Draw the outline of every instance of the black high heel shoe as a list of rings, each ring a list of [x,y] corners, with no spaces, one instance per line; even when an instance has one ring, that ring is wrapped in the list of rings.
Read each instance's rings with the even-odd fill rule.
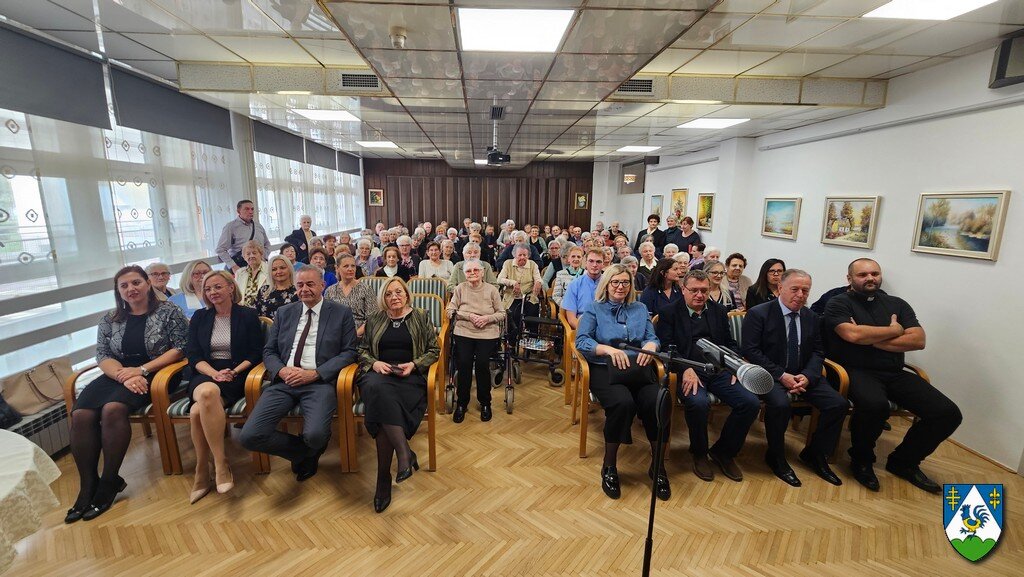
[[[384,497],[375,496],[373,500],[374,511],[379,514],[388,508],[391,503],[391,495],[389,494]]]
[[[117,481],[118,484],[116,490],[112,493],[107,501],[101,503],[93,502],[84,512],[81,518],[86,521],[93,520],[107,511],[115,501],[118,494],[127,488],[127,482],[122,478],[118,476]],[[98,490],[97,493],[102,492]]]
[[[412,476],[414,470],[418,471],[420,467],[419,466],[417,456],[413,451],[411,458],[410,467],[398,472],[396,476],[396,483],[400,483],[406,480]],[[388,502],[390,502],[389,498]]]

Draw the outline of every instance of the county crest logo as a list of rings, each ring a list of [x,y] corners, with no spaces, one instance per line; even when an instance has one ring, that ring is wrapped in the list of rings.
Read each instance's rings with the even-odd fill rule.
[[[946,536],[955,550],[967,560],[977,562],[991,552],[999,540],[1002,531],[1004,506],[1004,490],[1002,484],[944,484],[943,489],[943,519]]]

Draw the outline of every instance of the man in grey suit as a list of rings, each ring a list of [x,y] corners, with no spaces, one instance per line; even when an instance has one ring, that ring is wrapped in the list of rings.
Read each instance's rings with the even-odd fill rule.
[[[356,336],[354,318],[348,306],[321,298],[325,287],[322,270],[306,264],[297,272],[295,284],[300,302],[292,303],[278,309],[264,352],[264,364],[271,382],[263,391],[242,430],[240,441],[247,450],[269,453],[290,460],[298,480],[303,481],[316,474],[320,455],[324,452],[331,435],[331,420],[337,406],[336,381],[341,370],[356,361]],[[302,408],[303,429],[301,437],[277,431],[278,424],[297,404]]]

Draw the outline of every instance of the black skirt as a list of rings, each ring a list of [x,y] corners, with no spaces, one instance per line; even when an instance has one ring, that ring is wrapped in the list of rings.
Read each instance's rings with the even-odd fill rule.
[[[189,381],[187,392],[187,397],[190,401],[190,407],[193,400],[193,394],[196,388],[201,384],[206,382],[210,382],[216,385],[220,388],[220,394],[223,400],[225,407],[230,407],[239,400],[245,396],[244,386],[248,371],[246,371],[241,374],[237,375],[235,379],[229,382],[216,382],[211,377],[198,373]],[[217,371],[232,368],[237,365],[232,359],[215,359],[207,362]]]
[[[361,399],[365,405],[365,426],[370,435],[375,438],[380,430],[380,425],[392,425],[401,426],[407,439],[411,439],[422,422],[427,408],[427,396],[426,379],[416,371],[404,378],[391,375],[382,375],[371,370],[362,376],[358,381]]]
[[[89,384],[85,388],[77,398],[73,410],[82,409],[100,410],[108,403],[116,402],[126,404],[132,414],[151,404],[151,397],[149,392],[138,394],[130,390],[121,383],[105,375],[102,375]],[[153,374],[146,380],[152,385]]]

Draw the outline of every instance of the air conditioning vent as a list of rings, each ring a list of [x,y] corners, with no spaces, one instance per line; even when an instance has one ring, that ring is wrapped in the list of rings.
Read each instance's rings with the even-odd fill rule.
[[[631,79],[626,81],[616,90],[616,94],[625,94],[636,95],[653,94],[653,79]]]
[[[505,106],[492,106],[490,110],[490,120],[495,121],[502,120],[504,116],[505,112]]]
[[[342,73],[342,88],[359,88],[380,89],[380,81],[378,77],[372,74]]]

